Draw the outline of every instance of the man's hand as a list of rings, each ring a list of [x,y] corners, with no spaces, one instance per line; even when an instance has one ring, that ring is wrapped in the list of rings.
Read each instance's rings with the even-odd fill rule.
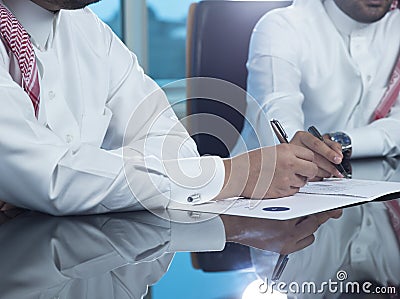
[[[0,211],[5,211],[13,209],[15,209],[15,207],[7,203],[0,200]]]
[[[320,180],[324,178],[334,177],[343,178],[343,175],[336,169],[334,164],[341,164],[343,157],[340,144],[332,141],[325,137],[323,142],[309,133],[302,131],[298,131],[289,143],[304,147],[314,152],[314,161],[318,167],[318,171],[314,180]]]
[[[230,159],[224,159],[225,171],[225,181],[223,189],[217,199],[241,196],[258,199],[267,198],[274,198],[292,195],[298,192],[300,187],[304,186],[308,179],[314,178],[317,173],[318,168],[314,162],[314,156],[313,152],[303,147],[289,144],[284,144],[274,147],[268,147],[257,149]]]
[[[21,209],[19,209],[9,204],[2,201],[0,201],[0,225],[1,225],[6,222],[22,213],[24,211]]]
[[[336,210],[284,221],[225,215],[220,215],[224,224],[227,242],[232,242],[265,250],[276,252],[282,254],[289,254],[293,252],[298,251],[312,244],[315,239],[313,234],[316,232],[319,226],[331,218],[338,218],[342,215],[342,210]]]

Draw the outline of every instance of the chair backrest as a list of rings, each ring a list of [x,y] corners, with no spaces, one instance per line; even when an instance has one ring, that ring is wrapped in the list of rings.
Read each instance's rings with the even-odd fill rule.
[[[202,1],[191,7],[189,16],[187,54],[187,77],[208,77],[222,79],[230,82],[245,90],[247,86],[247,71],[246,66],[249,43],[252,31],[259,19],[267,12],[275,8],[289,6],[293,1]],[[245,92],[234,97],[230,105],[207,99],[197,99],[188,101],[188,114],[195,114],[202,113],[215,115],[232,124],[234,129],[240,132],[243,126],[243,117],[246,107]],[[189,123],[189,131],[205,133],[193,136],[201,154],[211,154],[226,157],[236,142],[231,137],[237,135],[230,132],[220,135],[216,138],[206,132],[212,132],[216,126],[214,122],[211,129],[209,122],[201,122]]]
[[[197,4],[192,4],[189,12],[188,25],[187,58],[187,77],[208,77],[222,79],[230,82],[245,90],[247,86],[247,73],[246,64],[248,56],[248,47],[252,31],[257,22],[264,14],[272,9],[290,5],[293,1],[202,1]],[[229,92],[223,96],[235,102],[230,105],[204,98],[198,98],[188,101],[188,114],[198,114],[203,113],[220,117],[221,123],[205,121],[201,118],[197,121],[188,121],[188,128],[196,142],[200,153],[218,155],[222,157],[228,156],[231,149],[236,141],[232,136],[238,135],[228,131],[227,126],[221,122],[226,121],[232,124],[234,129],[240,132],[243,126],[243,117],[246,106],[246,96],[244,92],[240,92],[233,95]],[[251,267],[250,255],[247,247],[235,244],[228,244],[222,252],[192,254],[193,267],[208,271],[220,271],[237,270]],[[213,135],[216,127],[221,127],[217,138]],[[205,88],[209,87],[202,84],[196,88]],[[202,134],[193,135],[193,132],[205,132]],[[192,91],[188,90],[189,99]]]

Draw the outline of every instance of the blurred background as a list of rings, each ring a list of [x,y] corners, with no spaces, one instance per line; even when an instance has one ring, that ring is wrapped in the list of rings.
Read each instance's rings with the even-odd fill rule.
[[[150,76],[162,85],[171,81],[185,77],[185,56],[186,28],[187,16],[190,4],[199,0],[131,0],[127,1],[119,0],[103,0],[91,6],[94,12],[113,29],[116,34],[126,43],[129,48],[135,52],[138,57],[141,64]]]

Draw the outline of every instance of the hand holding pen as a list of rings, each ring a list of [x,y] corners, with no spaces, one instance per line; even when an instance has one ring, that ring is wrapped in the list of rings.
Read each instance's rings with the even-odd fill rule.
[[[343,159],[343,155],[341,149],[341,145],[337,143],[327,140],[321,139],[319,136],[311,134],[307,132],[298,131],[290,142],[290,143],[305,147],[309,149],[314,152],[314,162],[318,167],[318,171],[316,176],[313,180],[320,180],[320,179],[333,177],[344,178],[346,174],[341,172],[345,169],[341,169],[339,165],[340,165]],[[312,132],[316,133],[315,131]],[[318,139],[314,138],[317,137]]]
[[[333,142],[329,140],[325,140],[315,126],[312,126],[308,128],[308,132],[312,134],[312,135],[316,137],[323,142],[331,142],[331,143]],[[342,164],[341,162],[340,164],[336,164],[334,165],[337,170],[342,174],[344,178],[351,178],[351,175],[347,173],[345,169]],[[339,146],[341,145],[336,145]]]

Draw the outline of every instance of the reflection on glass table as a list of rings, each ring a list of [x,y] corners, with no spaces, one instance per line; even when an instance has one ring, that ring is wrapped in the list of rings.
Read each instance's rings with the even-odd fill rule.
[[[224,228],[219,217],[193,224],[187,223],[183,224],[164,220],[145,212],[78,217],[53,217],[36,213],[26,212],[6,221],[0,227],[0,265],[0,282],[1,298],[19,299],[28,298],[94,298],[98,299],[125,298],[140,298],[147,292],[147,286],[156,282],[166,271],[175,251],[208,250],[221,250],[224,245]]]
[[[309,282],[319,287],[325,283],[339,281],[357,284],[371,283],[370,288],[400,286],[400,260],[398,240],[384,203],[375,202],[345,209],[341,218],[332,220],[328,217],[338,217],[340,213],[325,214],[287,221],[277,221],[230,216],[220,216],[173,211],[166,212],[165,220],[145,212],[76,217],[53,217],[37,213],[11,210],[0,213],[0,282],[1,298],[94,298],[98,299],[127,298],[141,298],[146,294],[148,286],[156,284],[169,271],[176,271],[170,265],[176,252],[221,251],[229,241],[264,250],[252,250],[254,267],[261,280],[254,282],[245,290],[250,281],[242,280],[243,286],[239,292],[227,294],[219,291],[220,296],[206,295],[209,287],[203,284],[196,290],[190,282],[191,291],[185,294],[185,298],[240,298],[244,299],[269,298],[344,298],[356,298],[354,294],[344,294],[338,291],[318,294],[307,292],[291,294],[274,293],[274,297],[267,297],[266,265],[272,265],[270,252],[291,253],[290,261],[282,276],[281,282],[302,287]],[[399,180],[399,160],[375,160],[353,161],[352,167],[354,178],[394,180]],[[183,284],[192,279],[188,272],[169,282],[177,290],[183,288]],[[156,286],[155,298],[184,298],[167,292],[161,292]],[[215,289],[229,291],[232,281],[224,284],[214,285]],[[310,246],[315,231],[316,241]],[[255,273],[246,277],[256,279]],[[377,298],[390,298],[386,295]]]
[[[258,250],[251,250],[253,264],[260,279],[253,288],[259,288],[258,293],[264,295],[275,291],[275,294],[283,294],[285,298],[399,298],[400,292],[400,253],[399,249],[400,231],[398,214],[395,218],[385,202],[372,202],[361,205],[344,209],[342,217],[336,221],[329,221],[316,232],[316,241],[310,247],[292,254],[289,262],[279,282],[275,283],[269,281],[268,256],[265,252]],[[368,159],[351,161],[350,160],[353,178],[392,181],[400,181],[399,159]]]
[[[157,282],[167,270],[175,252],[184,251],[205,251],[222,250],[226,242],[235,242],[262,249],[288,253],[304,248],[312,242],[312,236],[319,226],[330,218],[341,216],[338,212],[327,213],[311,216],[304,221],[293,220],[283,222],[259,219],[201,214],[194,214],[178,211],[165,211],[164,220],[148,212],[125,213],[93,216],[65,217],[54,217],[32,212],[17,213],[8,211],[6,216],[4,211],[0,228],[0,287],[2,299],[47,298],[91,298],[102,299],[141,298],[146,294],[148,286]],[[179,287],[178,280],[175,287]]]

